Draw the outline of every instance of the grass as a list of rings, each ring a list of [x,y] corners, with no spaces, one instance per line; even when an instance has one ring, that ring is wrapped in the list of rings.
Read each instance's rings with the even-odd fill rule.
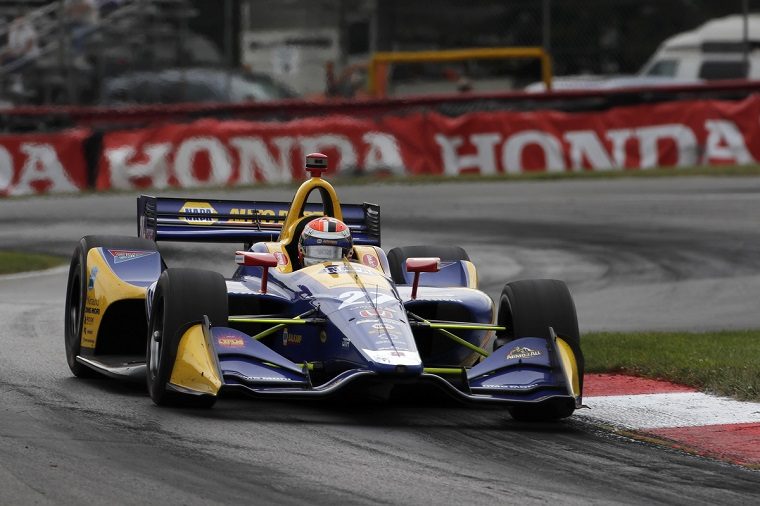
[[[0,275],[29,271],[42,270],[58,266],[65,263],[66,259],[59,257],[41,254],[29,253],[23,253],[4,251],[0,251]]]
[[[616,372],[666,380],[694,387],[710,393],[734,397],[741,400],[760,401],[760,330],[746,330],[697,333],[674,332],[610,333],[588,333],[583,336],[582,343],[587,373]]]

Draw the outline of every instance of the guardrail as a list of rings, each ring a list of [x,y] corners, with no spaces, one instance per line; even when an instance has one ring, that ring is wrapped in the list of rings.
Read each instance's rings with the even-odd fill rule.
[[[374,117],[380,115],[406,114],[411,111],[434,110],[449,116],[456,116],[469,112],[502,110],[521,111],[551,109],[569,112],[606,110],[613,107],[680,100],[711,99],[739,100],[760,91],[760,81],[735,80],[698,84],[624,88],[610,90],[568,90],[537,93],[513,92],[478,94],[452,94],[417,97],[351,100],[333,99],[318,101],[292,100],[252,103],[214,104],[133,105],[120,107],[84,107],[68,106],[46,107],[18,107],[0,111],[0,130],[7,132],[52,131],[79,126],[106,128],[122,128],[139,127],[158,122],[174,121],[178,122],[189,121],[203,117],[228,118],[268,121],[287,120],[305,117],[320,117],[338,114],[356,117]]]

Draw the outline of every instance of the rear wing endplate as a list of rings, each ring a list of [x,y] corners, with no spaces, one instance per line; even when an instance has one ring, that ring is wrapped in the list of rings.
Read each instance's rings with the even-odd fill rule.
[[[155,241],[218,242],[238,242],[249,243],[277,240],[290,208],[290,202],[278,202],[168,198],[142,195],[137,198],[137,218],[138,236]],[[351,230],[354,244],[380,246],[380,210],[377,204],[342,204],[341,209],[344,221]],[[323,204],[307,203],[304,208],[304,215],[323,215]]]

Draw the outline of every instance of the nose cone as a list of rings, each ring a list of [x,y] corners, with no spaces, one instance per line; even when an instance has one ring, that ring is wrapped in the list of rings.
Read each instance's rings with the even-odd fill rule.
[[[373,350],[363,349],[362,353],[368,360],[371,369],[380,374],[386,375],[403,376],[416,376],[422,374],[423,370],[422,362],[418,352],[414,351],[380,350]]]

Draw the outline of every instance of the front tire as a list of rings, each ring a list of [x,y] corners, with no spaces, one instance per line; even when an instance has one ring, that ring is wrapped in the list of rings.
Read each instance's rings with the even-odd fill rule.
[[[175,361],[180,339],[189,326],[202,320],[204,315],[208,317],[212,326],[226,326],[228,319],[228,304],[226,284],[222,275],[216,272],[194,269],[167,269],[162,274],[157,284],[152,304],[146,348],[147,387],[152,400],[158,406],[175,405],[195,407],[212,407],[217,397],[209,395],[196,395],[171,391],[168,387]]]
[[[576,358],[581,392],[583,387],[584,361],[580,346],[580,336],[575,306],[571,295],[565,283],[559,280],[543,279],[510,282],[506,284],[501,294],[496,324],[506,327],[506,330],[497,332],[495,348],[503,346],[515,339],[525,337],[550,338],[549,327],[568,342]],[[569,417],[575,409],[575,403],[570,400],[552,400],[542,404],[518,406],[509,409],[510,414],[518,421],[549,421]]]
[[[157,251],[155,242],[145,239],[134,237],[106,235],[93,235],[83,237],[75,249],[71,259],[67,285],[64,322],[65,348],[67,362],[72,373],[78,377],[94,377],[99,376],[96,372],[76,361],[76,357],[81,353],[81,338],[83,327],[89,270],[87,264],[87,255],[91,249],[101,247],[136,250]]]

